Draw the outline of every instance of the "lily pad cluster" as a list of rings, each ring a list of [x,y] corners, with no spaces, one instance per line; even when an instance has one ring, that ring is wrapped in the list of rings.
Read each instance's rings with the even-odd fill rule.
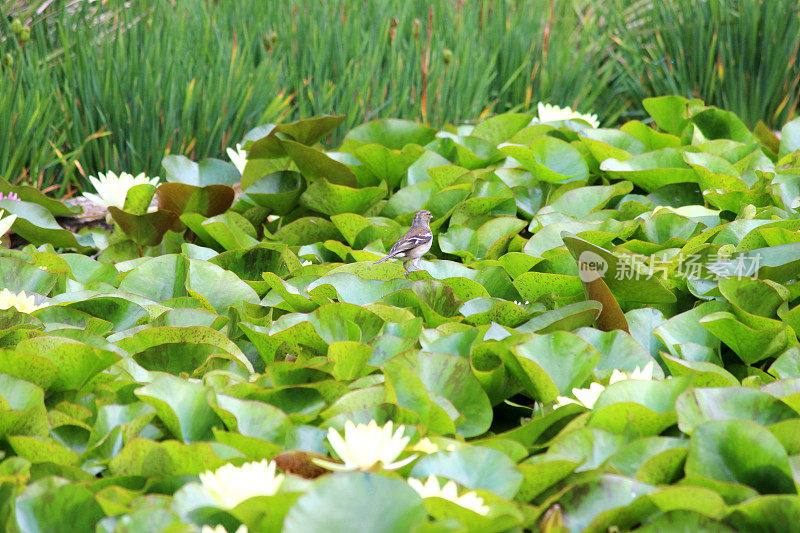
[[[751,132],[734,114],[674,95],[644,101],[653,123],[629,122],[618,128],[595,128],[579,118],[546,122],[525,114],[507,114],[439,131],[396,118],[358,125],[335,151],[319,144],[343,119],[331,116],[257,128],[246,138],[244,170],[219,160],[164,159],[166,182],[130,188],[123,207],[109,207],[115,229],[64,230],[56,220],[78,209],[0,180],[0,208],[15,216],[9,230],[30,244],[0,251],[0,286],[9,304],[0,306],[0,525],[8,531],[124,531],[347,531],[357,524],[370,531],[502,531],[514,528],[548,531],[667,530],[769,530],[800,515],[800,165],[800,119],[775,132],[760,125]],[[406,277],[400,264],[377,264],[421,208],[432,212],[435,243],[422,268]],[[357,434],[374,444],[375,462],[352,450]]]

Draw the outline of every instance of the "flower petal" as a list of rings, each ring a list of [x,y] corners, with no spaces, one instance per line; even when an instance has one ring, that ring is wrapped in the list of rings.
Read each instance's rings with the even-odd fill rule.
[[[350,471],[358,469],[354,465],[350,465],[339,463],[329,461],[318,458],[312,458],[312,462],[317,465],[323,468],[333,471]]]
[[[392,470],[401,468],[406,465],[410,463],[414,460],[420,455],[417,454],[412,454],[412,455],[402,460],[389,463],[388,464],[384,463],[383,467],[387,470]]]

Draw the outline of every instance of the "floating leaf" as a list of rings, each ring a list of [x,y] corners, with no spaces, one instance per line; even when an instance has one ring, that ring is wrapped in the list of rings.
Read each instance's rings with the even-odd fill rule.
[[[473,375],[466,358],[450,354],[417,352],[417,354],[407,353],[391,359],[388,363],[405,366],[415,374],[430,393],[434,401],[441,404],[441,398],[449,402],[456,410],[455,428],[457,433],[465,437],[473,437],[484,433],[489,427],[492,417],[490,403],[479,383]],[[398,390],[394,393],[399,397],[406,391]],[[401,387],[398,383],[395,388]],[[405,406],[401,401],[400,406]]]
[[[192,383],[170,375],[161,375],[151,382],[135,391],[137,396],[154,407],[159,418],[174,436],[186,443],[190,443],[207,440],[212,436],[211,428],[216,427],[221,427],[222,423],[206,400],[210,389],[198,383]]]
[[[628,180],[637,186],[649,192],[655,191],[659,188],[670,184],[692,182],[697,180],[695,172],[691,168],[683,159],[683,151],[675,148],[664,148],[660,150],[645,153],[622,161],[611,158],[602,162],[600,169],[616,179]]]
[[[329,183],[348,187],[356,187],[358,183],[358,178],[348,166],[337,161],[321,151],[292,141],[284,140],[282,144],[287,153],[295,163],[304,177],[311,182],[325,178]]]
[[[17,216],[12,226],[12,230],[28,241],[37,245],[48,243],[61,248],[83,249],[94,246],[94,242],[91,237],[84,235],[76,235],[62,228],[56,221],[50,211],[41,205],[20,200],[0,199],[0,210],[4,211],[4,217],[10,214]]]
[[[348,140],[357,141],[361,143],[376,143],[390,149],[400,150],[409,144],[425,145],[433,140],[436,130],[415,122],[397,119],[383,119],[363,124],[349,131],[345,137],[345,144]]]
[[[678,413],[678,424],[681,431],[691,435],[700,424],[710,420],[736,420],[749,419],[766,426],[797,417],[797,413],[785,404],[768,394],[755,390],[736,387],[720,387],[718,388],[695,388],[685,392],[678,398],[676,405]]]
[[[256,204],[280,215],[286,215],[297,206],[298,201],[303,190],[304,182],[301,174],[293,171],[284,170],[265,175],[248,186],[246,190],[246,197]]]
[[[226,185],[214,184],[203,187],[181,183],[172,183],[168,182],[160,185],[156,191],[156,196],[158,200],[158,208],[173,212],[179,215],[185,213],[198,213],[206,217],[212,217],[225,212],[232,204],[234,197],[234,192],[232,188]]]
[[[7,199],[10,194],[15,194],[21,201],[39,205],[47,210],[54,216],[66,216],[78,214],[80,210],[77,206],[71,205],[51,198],[42,192],[38,188],[28,185],[12,185],[5,179],[0,176],[0,193],[4,194]]]
[[[425,519],[425,511],[422,500],[413,489],[403,481],[372,474],[359,472],[338,474],[324,477],[314,488],[299,498],[288,514],[284,523],[283,531],[291,532],[327,531],[333,533],[352,531],[354,517],[358,517],[359,526],[371,531],[378,532],[410,531]]]
[[[766,429],[755,422],[744,420],[713,420],[699,425],[693,433],[688,457],[686,463],[686,474],[703,476],[720,481],[741,483],[767,494],[796,493],[786,452],[778,440]]]
[[[300,198],[301,203],[311,209],[329,215],[335,215],[343,213],[354,213],[361,214],[367,211],[386,195],[386,187],[373,187],[355,188],[330,182],[326,179],[321,178],[312,182]]]
[[[517,378],[525,384],[527,392],[534,398],[543,402],[554,401],[558,395],[568,394],[571,389],[581,386],[601,359],[600,355],[592,346],[573,334],[561,331],[538,336],[516,347],[516,359],[519,363],[515,366],[524,372],[524,376],[517,373]]]
[[[233,164],[220,160],[211,158],[202,160],[199,164],[181,155],[166,155],[161,162],[166,172],[167,181],[180,183],[202,187],[209,185],[218,184],[231,186],[241,178],[239,172]]]
[[[535,139],[529,146],[509,145],[500,146],[500,150],[518,161],[538,179],[552,183],[556,183],[584,179],[588,172],[584,159],[576,149],[564,141],[548,136],[544,136]]]
[[[431,475],[453,480],[461,485],[470,489],[482,489],[493,493],[499,496],[510,499],[516,494],[522,482],[523,477],[514,463],[505,455],[494,449],[476,446],[450,452],[443,451],[424,456],[416,462],[410,476],[424,479]]]
[[[113,206],[109,206],[109,212],[125,233],[129,237],[136,243],[142,246],[154,246],[160,243],[167,231],[175,226],[175,223],[179,220],[178,215],[170,211],[161,210],[141,215],[135,215],[121,210]]]

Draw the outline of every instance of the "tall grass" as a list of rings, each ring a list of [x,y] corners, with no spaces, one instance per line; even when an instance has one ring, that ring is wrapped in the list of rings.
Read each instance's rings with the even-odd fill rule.
[[[425,0],[372,2],[368,1],[334,0],[317,4],[300,1],[272,3],[291,7],[288,24],[270,27],[279,36],[267,58],[281,69],[281,81],[296,94],[294,109],[302,116],[323,112],[347,112],[347,126],[376,117],[401,116],[439,125],[447,121],[475,119],[484,113],[528,108],[540,100],[605,108],[604,117],[613,118],[624,105],[598,91],[598,71],[608,71],[608,62],[603,59],[605,41],[592,20],[581,18],[586,2],[559,2],[552,0],[532,0],[525,2],[473,2],[446,0],[431,2]],[[285,21],[287,13],[270,13],[271,21]]]
[[[447,0],[327,1],[214,2],[206,0],[178,0],[174,3],[143,0],[124,5],[113,0],[91,8],[59,9],[56,3],[45,23],[33,25],[33,40],[22,48],[9,38],[2,49],[20,57],[10,75],[0,76],[0,90],[5,92],[24,84],[36,88],[48,113],[57,110],[58,119],[49,118],[24,144],[51,147],[49,160],[17,158],[0,162],[0,173],[12,179],[42,175],[44,183],[69,183],[104,169],[157,172],[164,153],[181,153],[196,158],[224,155],[224,150],[257,124],[327,113],[346,114],[345,130],[361,121],[398,115],[439,125],[456,120],[473,120],[488,113],[530,108],[540,100],[598,110],[611,121],[627,104],[612,97],[596,82],[610,71],[602,56],[605,44],[581,11],[584,3],[535,0],[528,2],[471,2]],[[26,105],[18,112],[30,117],[34,109]]]
[[[47,96],[42,105],[60,115],[56,121],[40,123],[40,130],[31,136],[15,135],[17,144],[53,146],[57,164],[45,165],[22,161],[0,171],[14,180],[31,168],[48,175],[45,183],[58,179],[63,185],[104,169],[158,172],[163,154],[180,153],[195,157],[223,154],[226,146],[256,124],[279,119],[286,110],[287,98],[278,91],[262,91],[263,85],[274,86],[278,74],[266,65],[254,65],[227,26],[214,24],[209,9],[203,2],[192,2],[194,9],[174,9],[164,2],[138,2],[123,10],[121,4],[100,12],[83,9],[58,11],[47,23],[33,26],[37,30],[25,47],[17,46],[18,66],[0,84],[11,89],[27,85]],[[31,115],[30,107],[20,111]]]
[[[797,3],[789,0],[731,0],[643,2],[631,0],[282,0],[254,1],[172,0],[103,0],[0,0],[5,14],[19,13],[32,27],[32,41],[21,45],[11,33],[8,17],[0,16],[0,59],[10,53],[15,64],[0,71],[0,174],[14,181],[27,180],[58,187],[60,193],[104,169],[159,174],[162,155],[175,152],[194,158],[225,157],[225,149],[258,124],[328,113],[347,115],[341,132],[362,121],[391,116],[421,120],[436,126],[509,110],[528,111],[540,100],[598,113],[605,123],[641,114],[640,99],[650,95],[673,93],[697,96],[740,113],[749,123],[762,118],[774,127],[790,116],[798,103]],[[325,142],[337,144],[336,133]]]
[[[665,2],[618,0],[606,0],[599,4],[615,43],[610,52],[620,67],[622,92],[629,98],[638,99],[653,95],[678,94],[732,110],[752,127],[760,120],[775,127],[780,126],[795,114],[800,99],[800,3],[796,0],[672,0]]]

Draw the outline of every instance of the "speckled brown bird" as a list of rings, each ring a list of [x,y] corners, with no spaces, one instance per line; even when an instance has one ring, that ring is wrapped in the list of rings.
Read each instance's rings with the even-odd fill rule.
[[[397,258],[403,261],[403,265],[407,275],[409,271],[407,264],[409,261],[418,270],[421,268],[418,262],[421,257],[430,250],[433,240],[433,235],[429,224],[432,217],[431,213],[426,210],[420,210],[415,215],[410,228],[393,246],[387,256],[375,262],[377,264],[392,258]]]

